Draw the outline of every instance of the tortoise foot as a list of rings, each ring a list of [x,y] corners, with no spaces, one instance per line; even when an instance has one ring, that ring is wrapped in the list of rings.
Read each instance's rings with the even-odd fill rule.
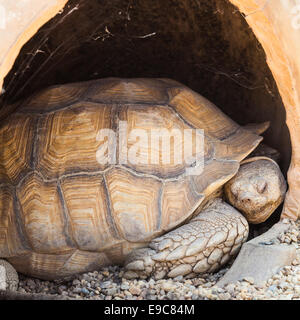
[[[17,290],[19,281],[18,275],[14,268],[7,261],[0,259],[0,291],[7,290],[13,291]]]
[[[220,199],[216,199],[211,205],[188,223],[160,237],[155,239],[149,244],[149,248],[135,250],[129,255],[125,264],[126,272],[124,277],[131,278],[152,276],[157,279],[168,277],[174,278],[178,276],[184,276],[192,274],[212,272],[216,270],[230,260],[239,250],[243,242],[246,241],[248,234],[248,224],[246,220],[240,213]]]

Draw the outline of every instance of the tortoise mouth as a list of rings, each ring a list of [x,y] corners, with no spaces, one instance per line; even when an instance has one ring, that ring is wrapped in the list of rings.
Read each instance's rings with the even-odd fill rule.
[[[285,121],[285,110],[275,82],[267,63],[264,51],[242,15],[228,0],[195,1],[185,0],[131,0],[99,1],[69,0],[62,13],[58,14],[39,30],[23,47],[12,69],[5,79],[4,86],[6,93],[1,96],[3,106],[28,95],[50,85],[108,77],[161,77],[170,78],[183,83],[212,101],[229,116],[241,125],[258,122],[271,121],[271,126],[264,136],[266,143],[281,153],[281,168],[285,176],[290,163],[291,149],[289,133]]]

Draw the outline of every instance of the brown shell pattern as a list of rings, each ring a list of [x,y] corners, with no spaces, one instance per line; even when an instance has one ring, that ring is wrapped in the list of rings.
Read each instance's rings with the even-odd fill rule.
[[[261,141],[261,137],[243,129],[220,111],[217,107],[203,97],[175,81],[166,79],[125,79],[109,78],[93,81],[51,87],[26,100],[17,110],[2,122],[0,130],[0,257],[6,258],[20,271],[33,275],[51,278],[51,274],[64,275],[88,270],[114,262],[120,262],[127,252],[185,221],[199,206],[203,200],[232,177],[239,169],[239,161],[246,157]],[[140,164],[100,164],[95,154],[104,156],[108,141],[96,138],[101,129],[119,130],[120,121],[127,121],[127,133],[141,129],[148,133],[153,129],[164,130],[204,129],[204,145],[205,168],[201,175],[189,176],[185,174],[187,163],[163,163],[162,158],[168,156],[173,159],[175,148],[160,152],[159,161],[151,165],[149,153],[150,142],[146,140],[139,144],[138,153],[142,160]],[[136,142],[127,135],[128,149],[134,148]],[[114,142],[117,151],[123,142],[116,138]],[[195,149],[193,139],[189,143]]]

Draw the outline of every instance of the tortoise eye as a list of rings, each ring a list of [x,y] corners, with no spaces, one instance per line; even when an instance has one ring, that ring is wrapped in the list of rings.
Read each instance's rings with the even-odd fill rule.
[[[259,193],[264,193],[266,191],[267,187],[267,183],[266,181],[262,181],[258,184],[257,189]]]

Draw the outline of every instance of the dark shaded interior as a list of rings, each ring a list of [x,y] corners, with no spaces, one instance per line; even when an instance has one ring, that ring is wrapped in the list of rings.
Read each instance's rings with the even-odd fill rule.
[[[108,77],[164,77],[176,79],[208,98],[241,125],[256,122],[271,121],[271,128],[264,134],[266,143],[281,152],[281,167],[285,175],[289,166],[291,150],[289,135],[285,120],[285,111],[275,82],[266,62],[265,53],[241,13],[226,0],[212,0],[208,1],[192,0],[105,0],[70,0],[62,12],[41,28],[37,34],[24,46],[13,68],[6,78],[4,84],[5,94],[1,96],[2,108],[29,95],[35,91],[50,85]]]

